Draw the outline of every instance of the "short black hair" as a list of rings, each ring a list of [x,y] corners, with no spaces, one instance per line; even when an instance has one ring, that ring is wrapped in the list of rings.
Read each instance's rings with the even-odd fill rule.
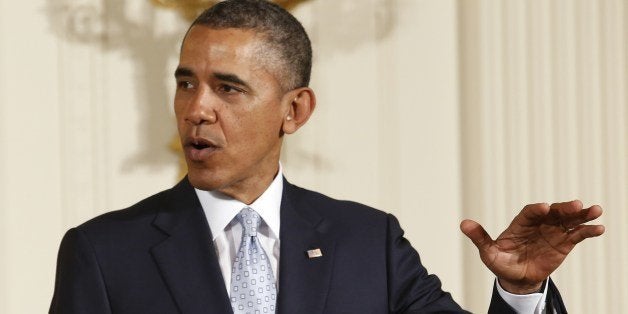
[[[280,79],[282,87],[288,90],[309,86],[312,62],[312,51],[310,39],[300,22],[288,12],[278,5],[265,0],[225,0],[214,5],[200,14],[192,24],[190,28],[196,25],[200,25],[215,29],[235,28],[244,29],[251,29],[264,36],[265,42],[279,57],[281,70]]]

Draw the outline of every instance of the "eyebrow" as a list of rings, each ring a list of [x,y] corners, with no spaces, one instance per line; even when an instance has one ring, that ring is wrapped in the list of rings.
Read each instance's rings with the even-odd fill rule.
[[[235,74],[218,72],[213,72],[213,76],[219,80],[236,84],[243,86],[250,89],[250,85],[236,75]],[[194,71],[186,67],[178,67],[174,73],[175,78],[184,77],[194,77]]]
[[[244,80],[240,79],[237,75],[228,73],[213,72],[213,76],[216,78],[222,81],[224,81],[234,83],[245,87],[250,89],[250,86]]]
[[[194,72],[191,69],[183,67],[179,67],[175,70],[174,74],[175,78],[186,76],[194,76]]]

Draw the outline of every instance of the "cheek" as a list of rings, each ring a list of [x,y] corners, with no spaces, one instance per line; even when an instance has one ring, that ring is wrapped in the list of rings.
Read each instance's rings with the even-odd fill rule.
[[[177,119],[178,121],[181,116],[183,111],[182,101],[181,103],[180,99],[175,98],[173,106],[174,112]]]
[[[188,109],[188,107],[193,99],[194,95],[192,93],[183,91],[177,89],[177,91],[175,91],[175,95],[173,101],[173,106],[175,115],[177,118],[181,117],[185,114]]]
[[[175,118],[177,125],[178,129],[182,129],[184,126],[185,125],[183,116],[183,112],[181,108],[176,106],[174,108]]]
[[[276,134],[276,132],[281,126],[282,120],[279,111],[280,110],[279,106],[269,106],[264,110],[260,111],[256,116],[254,120],[251,122],[260,133],[269,134]]]
[[[234,115],[230,121],[222,120],[227,123],[222,127],[226,137],[232,141],[236,141],[244,150],[252,150],[261,147],[272,147],[274,142],[279,139],[279,133],[281,126],[281,122],[276,114],[269,114],[269,112],[261,112],[257,113],[249,112],[246,114]]]

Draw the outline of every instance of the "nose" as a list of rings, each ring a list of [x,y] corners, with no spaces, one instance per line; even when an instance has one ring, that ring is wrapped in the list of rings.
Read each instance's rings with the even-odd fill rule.
[[[217,123],[217,115],[216,110],[217,104],[217,100],[207,88],[199,88],[193,96],[188,99],[186,106],[185,119],[186,123],[193,125],[212,124]]]

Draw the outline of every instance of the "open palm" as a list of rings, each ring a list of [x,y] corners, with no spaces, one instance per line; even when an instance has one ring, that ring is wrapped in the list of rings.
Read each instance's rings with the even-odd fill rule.
[[[561,264],[572,249],[580,242],[587,238],[599,236],[604,232],[604,225],[585,225],[586,222],[596,219],[603,213],[601,207],[596,205],[584,209],[581,201],[574,201],[549,205],[544,203],[527,205],[521,211],[513,220],[506,230],[502,232],[498,238],[493,240],[479,223],[471,220],[464,220],[461,224],[461,231],[469,237],[478,248],[481,260],[498,278],[503,288],[513,293],[523,294],[533,292],[539,289],[543,281]]]

